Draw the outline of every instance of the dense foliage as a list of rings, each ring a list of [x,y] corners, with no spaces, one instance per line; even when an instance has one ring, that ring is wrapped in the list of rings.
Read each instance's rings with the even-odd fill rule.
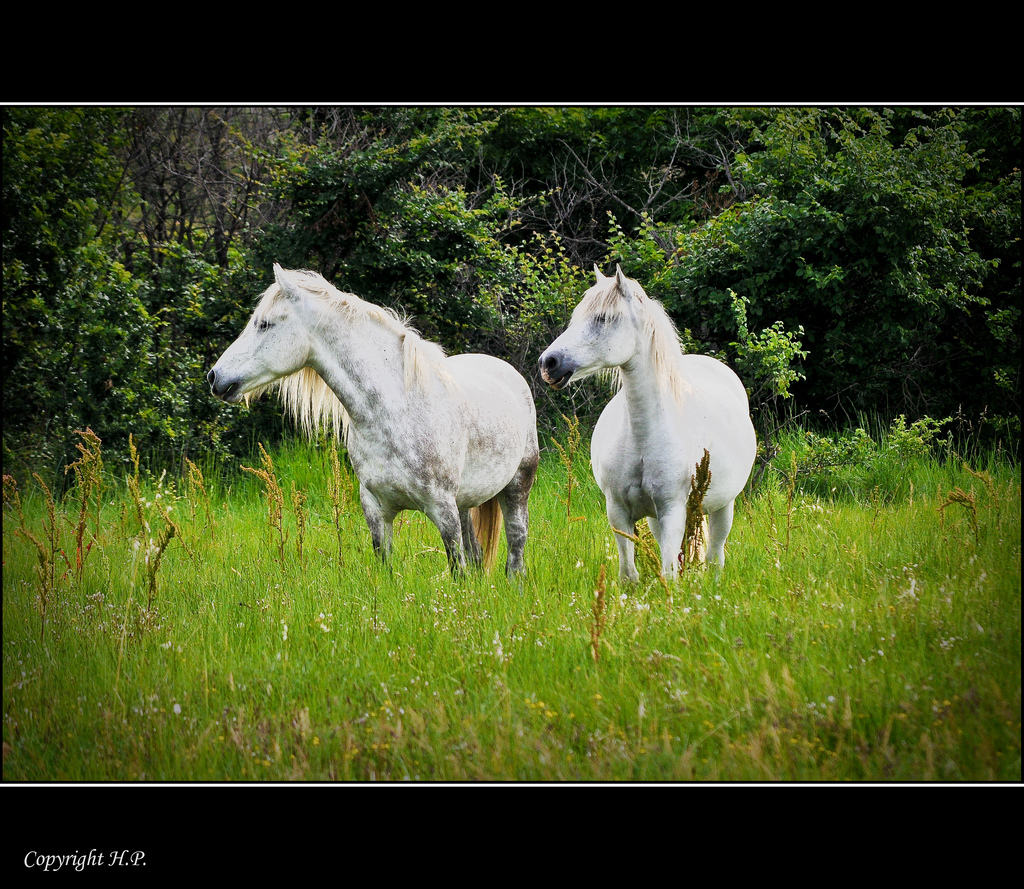
[[[590,419],[606,395],[596,388],[555,396],[540,389],[534,369],[537,356],[563,325],[598,264],[607,273],[617,263],[671,310],[690,349],[715,353],[738,369],[752,393],[755,419],[764,438],[785,418],[800,415],[840,426],[859,416],[953,418],[992,431],[1016,448],[1020,410],[1020,118],[1017,108],[830,109],[572,108],[7,108],[3,110],[4,472],[22,474],[45,467],[57,479],[76,455],[77,429],[93,428],[109,460],[129,458],[129,435],[146,458],[166,466],[199,452],[250,453],[255,440],[274,442],[286,429],[274,402],[245,411],[220,405],[209,396],[203,374],[244,324],[273,264],[317,269],[343,289],[400,310],[450,351],[483,350],[510,359],[535,386],[543,431],[554,429],[563,413]]]

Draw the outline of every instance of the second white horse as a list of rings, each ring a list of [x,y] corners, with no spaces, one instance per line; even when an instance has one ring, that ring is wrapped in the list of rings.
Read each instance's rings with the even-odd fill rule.
[[[632,534],[636,523],[646,516],[660,548],[663,577],[674,578],[686,522],[687,500],[694,475],[705,449],[710,453],[711,482],[702,502],[708,521],[707,561],[724,566],[726,540],[732,527],[735,499],[747,482],[756,454],[756,441],[746,391],[736,374],[722,362],[707,356],[683,354],[676,329],[665,310],[617,267],[615,277],[606,277],[595,268],[597,280],[574,310],[569,326],[539,358],[543,380],[557,389],[600,371],[615,369],[622,386],[600,416],[592,437],[591,456],[594,475],[605,496],[608,520],[613,528]],[[638,580],[633,541],[617,533],[621,580]]]

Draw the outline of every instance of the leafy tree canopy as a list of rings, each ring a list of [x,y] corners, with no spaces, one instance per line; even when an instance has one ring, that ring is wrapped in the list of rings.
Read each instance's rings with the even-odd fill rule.
[[[840,425],[859,415],[980,418],[1016,441],[1020,410],[1020,120],[1017,108],[718,108],[630,107],[485,108],[4,108],[4,471],[23,471],[48,461],[57,475],[74,454],[75,430],[92,425],[108,454],[126,454],[129,433],[142,451],[163,462],[196,453],[245,454],[257,439],[271,442],[285,432],[278,406],[262,402],[249,412],[214,402],[204,373],[244,324],[275,263],[317,269],[338,286],[408,314],[423,333],[453,351],[488,351],[511,360],[534,385],[544,430],[554,429],[567,409],[590,421],[608,396],[595,386],[555,398],[535,380],[535,358],[562,328],[597,264],[608,273],[617,263],[671,310],[688,348],[718,355],[738,369],[751,391],[756,422],[764,435],[790,415],[823,416]]]

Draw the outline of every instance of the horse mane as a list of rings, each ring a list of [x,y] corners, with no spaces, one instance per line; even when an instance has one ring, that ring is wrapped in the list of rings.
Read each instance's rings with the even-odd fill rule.
[[[650,354],[656,377],[661,386],[679,401],[688,386],[680,367],[679,359],[684,353],[681,339],[674,323],[662,304],[648,296],[640,285],[633,279],[628,279],[632,295],[641,305],[644,330],[650,346]],[[611,319],[617,319],[625,313],[626,299],[620,290],[616,276],[603,277],[587,293],[574,310],[572,318],[573,322],[585,317],[602,314]],[[615,391],[622,386],[622,368],[614,368],[608,371]]]
[[[455,384],[443,364],[446,354],[441,346],[423,339],[395,310],[378,306],[353,294],[341,292],[315,271],[297,270],[289,273],[301,277],[300,286],[321,300],[322,313],[343,312],[352,317],[362,317],[391,331],[402,342],[405,387],[410,390],[415,387],[426,389],[432,379],[439,379],[446,387]],[[284,407],[307,436],[312,437],[325,425],[346,442],[350,417],[344,406],[327,384],[313,368],[305,367],[297,371],[254,390],[246,396],[246,402],[266,392],[277,391]],[[262,295],[256,311],[267,311],[281,295],[282,289],[276,282]]]

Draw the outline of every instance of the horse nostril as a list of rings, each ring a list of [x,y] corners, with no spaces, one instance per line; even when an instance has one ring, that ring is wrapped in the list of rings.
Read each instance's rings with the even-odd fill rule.
[[[212,368],[208,373],[206,378],[212,390],[214,386],[216,378],[216,373]]]
[[[541,367],[545,370],[551,371],[558,363],[558,358],[554,355],[541,356]]]

